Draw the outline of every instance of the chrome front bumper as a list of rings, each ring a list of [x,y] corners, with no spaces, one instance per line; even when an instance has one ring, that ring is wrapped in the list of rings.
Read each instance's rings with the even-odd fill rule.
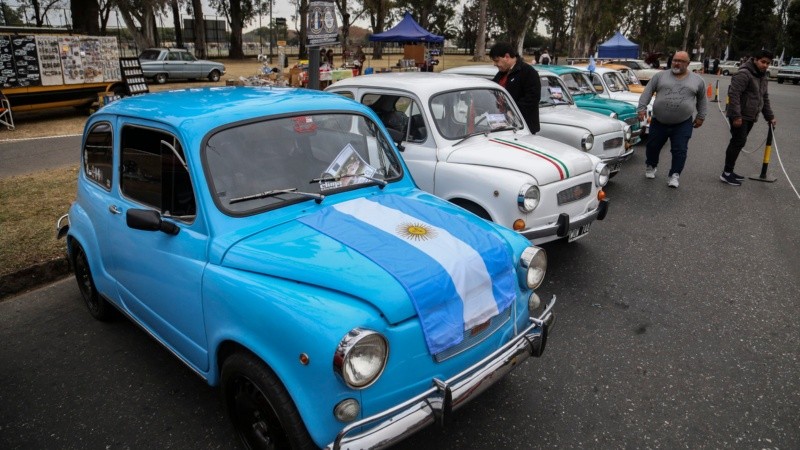
[[[633,155],[634,151],[634,146],[629,146],[624,153],[617,156],[606,158],[601,158],[602,162],[610,168],[611,172],[615,172],[620,170],[619,165],[624,162],[628,160]]]
[[[568,214],[564,213],[560,214],[558,219],[555,223],[539,228],[525,230],[519,233],[529,240],[551,236],[566,237],[569,230],[577,228],[597,220],[601,220],[606,216],[608,205],[608,199],[601,200],[597,208],[573,219]]]
[[[531,318],[531,325],[505,345],[487,357],[460,373],[445,381],[433,379],[431,388],[417,396],[389,409],[346,426],[326,448],[331,450],[348,449],[383,448],[395,444],[435,421],[444,424],[453,412],[494,384],[512,369],[531,356],[540,356],[544,350],[549,326],[553,323],[554,317],[552,309],[557,299],[554,295],[540,316],[536,318]],[[366,430],[359,431],[360,428],[377,424]]]

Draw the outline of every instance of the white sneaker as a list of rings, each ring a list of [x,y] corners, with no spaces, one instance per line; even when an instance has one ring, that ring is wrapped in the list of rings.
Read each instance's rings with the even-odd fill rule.
[[[646,166],[645,177],[649,179],[654,179],[658,168],[647,165],[649,166]]]
[[[669,177],[668,186],[674,188],[678,188],[679,186],[679,179],[680,175],[676,173],[674,173]]]

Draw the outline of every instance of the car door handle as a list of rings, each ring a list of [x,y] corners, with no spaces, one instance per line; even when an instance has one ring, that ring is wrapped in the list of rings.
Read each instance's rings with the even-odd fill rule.
[[[115,205],[110,205],[108,208],[109,212],[110,212],[113,214],[121,214],[122,211]]]

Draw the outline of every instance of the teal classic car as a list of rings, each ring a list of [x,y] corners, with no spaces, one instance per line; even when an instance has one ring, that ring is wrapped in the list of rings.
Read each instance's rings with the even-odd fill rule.
[[[92,317],[106,321],[121,312],[153,337],[221,394],[222,404],[245,448],[371,448],[391,445],[432,422],[441,422],[530,357],[543,354],[555,296],[545,305],[534,292],[546,273],[546,255],[521,235],[418,189],[382,123],[371,109],[338,95],[290,88],[220,87],[156,93],[122,99],[100,109],[87,120],[83,137],[76,200],[59,223],[84,303]]]
[[[639,121],[636,107],[626,101],[601,97],[595,90],[591,81],[585,71],[577,67],[556,65],[547,65],[540,68],[556,73],[566,84],[577,106],[581,108],[617,118],[630,125],[638,142],[647,134],[648,120]]]

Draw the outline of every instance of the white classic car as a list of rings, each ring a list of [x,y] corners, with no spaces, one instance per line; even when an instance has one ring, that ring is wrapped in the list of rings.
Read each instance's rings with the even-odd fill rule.
[[[599,158],[562,143],[530,133],[515,104],[505,89],[490,81],[456,75],[411,72],[369,75],[340,80],[325,90],[344,95],[370,107],[375,111],[397,144],[414,179],[419,187],[485,218],[515,230],[536,243],[543,243],[563,238],[572,241],[585,235],[594,221],[604,219],[609,204],[602,189],[609,179],[609,169]]]
[[[624,78],[620,72],[615,70],[603,67],[596,67],[593,71],[589,71],[587,67],[579,67],[589,78],[592,86],[598,96],[626,102],[638,108],[639,98],[641,94],[631,92]],[[643,123],[642,126],[646,135],[649,125],[649,119],[652,115],[652,110],[653,98],[647,107],[647,123]]]
[[[633,153],[634,138],[630,125],[611,117],[594,112],[578,108],[563,81],[554,73],[540,66],[536,68],[540,76],[541,92],[539,107],[539,119],[541,128],[538,135],[562,142],[595,155],[608,165],[612,176],[619,172],[623,162],[630,158]],[[492,79],[497,72],[497,68],[492,65],[471,65],[446,69],[441,73],[451,73]]]
[[[611,63],[624,65],[632,69],[642,84],[646,85],[653,76],[661,70],[661,69],[652,67],[643,60],[635,59],[628,59],[624,60],[618,60],[606,61]]]

